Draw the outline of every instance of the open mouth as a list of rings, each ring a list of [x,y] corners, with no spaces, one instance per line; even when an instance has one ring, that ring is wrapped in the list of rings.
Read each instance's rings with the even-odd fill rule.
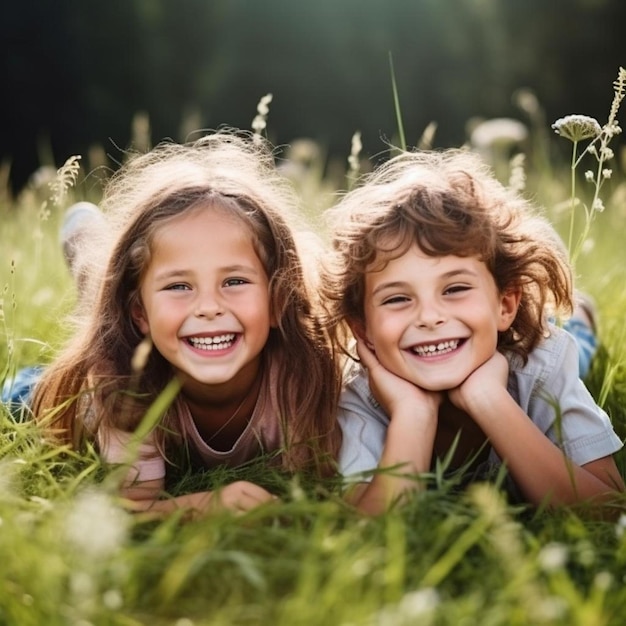
[[[458,339],[454,339],[434,343],[417,345],[412,347],[411,351],[415,354],[421,357],[430,357],[439,356],[453,351],[466,340]]]
[[[216,351],[228,349],[234,344],[237,337],[236,333],[227,333],[219,335],[196,337],[191,337],[185,338],[188,344],[197,349],[207,351]]]

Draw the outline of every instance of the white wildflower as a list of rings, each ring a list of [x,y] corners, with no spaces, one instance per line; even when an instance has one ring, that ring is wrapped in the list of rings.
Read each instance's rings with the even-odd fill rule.
[[[117,589],[109,589],[103,594],[102,598],[102,602],[105,607],[111,611],[115,611],[121,609],[123,605],[123,598],[121,592]]]
[[[585,173],[585,179],[589,182],[594,182],[595,177],[593,171],[589,170],[588,169]]]
[[[622,129],[617,122],[613,122],[615,123],[608,125],[605,129],[609,137],[612,137],[621,133]]]
[[[425,588],[413,592],[407,593],[401,600],[399,606],[403,614],[409,617],[416,617],[432,611],[436,608],[439,603],[439,596],[437,590],[433,588]]]
[[[582,254],[589,254],[595,247],[595,241],[591,237],[587,237],[589,238],[586,238],[582,245],[581,250]]]
[[[555,121],[552,127],[557,134],[574,142],[597,137],[602,131],[601,127],[597,120],[589,116],[576,114],[566,116]]]
[[[568,556],[568,548],[564,545],[556,542],[552,542],[545,545],[540,551],[538,555],[538,563],[541,569],[546,572],[552,572],[563,568],[567,562]]]
[[[479,150],[504,145],[510,145],[522,142],[528,137],[528,129],[523,123],[517,120],[509,118],[494,118],[477,123],[473,128],[470,135],[470,141],[473,147]]]
[[[599,212],[603,212],[605,208],[603,201],[599,198],[596,198],[593,202],[592,206],[592,210]]]
[[[270,93],[261,98],[257,106],[257,114],[252,122],[252,128],[257,136],[267,127],[267,118],[269,111],[269,106],[274,96]]]
[[[597,572],[593,582],[595,587],[603,591],[608,591],[612,585],[614,580],[613,575],[607,571]]]
[[[600,158],[604,161],[612,159],[614,157],[614,153],[612,149],[606,146],[602,146],[600,152]]]
[[[252,128],[255,134],[255,135],[259,135],[266,128],[267,124],[265,118],[261,117],[263,116],[256,115],[252,122]]]
[[[586,151],[590,154],[597,156],[598,155],[596,146],[594,145],[596,144],[591,144],[587,147]]]
[[[274,97],[270,92],[261,98],[257,106],[257,110],[258,114],[265,116],[269,113],[269,105]]]
[[[413,624],[417,621],[423,625],[430,623],[434,611],[438,606],[440,599],[436,589],[430,588],[425,588],[416,591],[410,592],[403,596],[397,605],[389,605],[385,607],[378,613],[376,623],[380,626],[400,626]]]
[[[537,621],[546,622],[561,620],[565,617],[568,611],[568,604],[564,598],[556,596],[551,596],[540,601],[536,606],[530,607],[530,611],[532,615]]]
[[[612,169],[606,168],[602,170],[602,174],[603,178],[607,179],[611,178],[612,173]]]
[[[357,131],[352,135],[351,145],[351,149],[348,161],[350,172],[354,175],[358,173],[360,167],[360,163],[359,156],[362,149],[361,132]]]
[[[72,509],[65,520],[64,533],[68,542],[89,559],[100,559],[108,556],[118,551],[126,540],[130,521],[129,515],[116,506],[110,497],[104,493],[93,491],[87,491],[78,496]]]
[[[626,514],[621,514],[615,526],[615,531],[618,538],[620,538],[625,534],[626,530]]]

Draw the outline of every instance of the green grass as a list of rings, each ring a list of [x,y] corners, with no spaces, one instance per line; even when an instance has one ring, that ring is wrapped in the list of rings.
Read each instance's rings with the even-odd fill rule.
[[[287,477],[267,468],[262,459],[243,468],[180,477],[170,486],[173,493],[218,487],[235,479],[252,479],[282,496],[280,501],[237,517],[222,513],[203,520],[185,521],[175,515],[165,521],[126,513],[117,501],[95,452],[76,453],[48,446],[33,423],[15,424],[0,407],[0,625],[166,625],[236,624],[449,625],[621,625],[626,614],[626,523],[596,519],[570,511],[545,512],[507,504],[495,486],[481,485],[460,492],[453,479],[439,479],[432,488],[377,519],[365,519],[340,500],[335,483],[317,484],[303,476]],[[47,360],[69,330],[62,320],[74,301],[73,287],[56,238],[61,209],[53,207],[43,221],[40,199],[30,196],[0,208],[2,224],[0,363],[6,364],[4,378],[18,367]],[[577,262],[578,283],[599,303],[602,347],[587,381],[592,392],[609,413],[620,436],[626,438],[626,248],[621,240],[626,212],[625,182],[616,173],[604,201],[607,207],[592,223],[593,250],[582,253]],[[548,189],[537,187],[527,191],[538,198],[568,197],[569,172],[555,166]],[[554,214],[555,225],[566,233],[570,215]],[[327,205],[327,196],[316,201],[311,180],[306,186],[312,204]],[[321,194],[328,194],[328,183],[314,173]],[[616,460],[626,476],[626,454],[619,452]],[[528,180],[546,180],[536,172]]]

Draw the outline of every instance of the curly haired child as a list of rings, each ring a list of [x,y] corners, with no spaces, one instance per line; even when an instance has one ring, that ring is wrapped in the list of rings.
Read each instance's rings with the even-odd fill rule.
[[[528,503],[569,504],[606,499],[625,488],[612,456],[622,445],[604,411],[598,407],[579,378],[577,349],[571,335],[548,322],[548,315],[567,315],[572,309],[571,272],[564,247],[550,224],[526,200],[500,185],[479,157],[461,149],[436,152],[405,152],[391,159],[370,175],[362,185],[348,193],[328,214],[333,239],[324,282],[332,335],[347,350],[353,332],[361,363],[353,367],[341,396],[339,417],[344,434],[339,469],[354,483],[346,496],[363,511],[376,514],[409,492],[423,488],[419,475],[429,471],[434,459],[452,455],[451,468],[469,464],[479,473],[505,463],[516,489]]]

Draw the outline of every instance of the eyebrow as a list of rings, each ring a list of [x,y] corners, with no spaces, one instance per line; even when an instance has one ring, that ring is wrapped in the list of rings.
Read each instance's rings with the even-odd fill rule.
[[[226,266],[218,269],[221,271],[226,273],[241,272],[257,275],[259,274],[258,270],[251,266],[247,265],[232,265],[230,266]]]
[[[259,271],[251,266],[243,265],[232,265],[218,268],[219,272],[227,274],[236,273],[240,273],[257,276],[259,275]],[[185,276],[192,273],[190,269],[177,268],[167,270],[161,273],[155,274],[155,278],[161,280],[165,280],[178,277]]]
[[[461,268],[448,271],[438,277],[439,279],[448,280],[454,278],[463,276],[476,277],[477,273],[472,270],[465,268]],[[372,296],[380,292],[389,289],[396,289],[405,287],[408,283],[405,281],[390,281],[379,284],[372,292]]]

